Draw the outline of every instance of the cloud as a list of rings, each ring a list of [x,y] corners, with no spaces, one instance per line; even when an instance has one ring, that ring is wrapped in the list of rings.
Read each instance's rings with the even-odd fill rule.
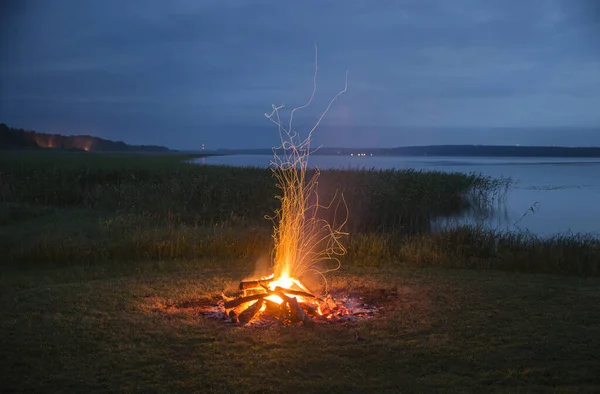
[[[72,0],[49,2],[38,0],[16,7],[1,28],[3,46],[0,53],[0,118],[7,123],[49,131],[75,132],[90,127],[102,135],[138,142],[187,146],[207,139],[200,130],[231,127],[239,144],[271,145],[277,135],[248,136],[243,127],[270,128],[263,116],[272,103],[302,104],[311,93],[314,63],[313,44],[319,44],[319,75],[317,100],[298,120],[307,124],[343,85],[344,72],[349,69],[349,91],[331,111],[326,124],[393,126],[419,125],[432,126],[470,125],[507,126],[566,124],[591,125],[599,121],[595,105],[600,94],[600,55],[590,43],[599,19],[590,18],[590,7],[564,0],[482,2],[475,0],[393,0],[348,2],[311,0],[301,2],[243,1],[107,1],[88,3]],[[211,143],[224,146],[232,139],[221,135],[210,136]]]

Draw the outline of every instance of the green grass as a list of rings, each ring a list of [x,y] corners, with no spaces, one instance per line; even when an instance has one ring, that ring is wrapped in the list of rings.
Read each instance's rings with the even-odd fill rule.
[[[324,198],[338,188],[344,191],[351,215],[350,234],[344,241],[348,248],[341,270],[327,276],[331,290],[340,294],[352,293],[384,308],[379,318],[356,323],[314,327],[233,328],[198,315],[198,304],[218,298],[222,291],[233,291],[239,281],[252,274],[257,262],[267,260],[272,247],[271,224],[261,216],[276,207],[275,185],[268,170],[189,165],[187,155],[140,155],[31,152],[0,154],[0,379],[6,392],[465,392],[600,392],[597,355],[600,351],[600,281],[597,277],[600,265],[600,240],[583,236],[563,236],[547,239],[521,233],[498,233],[481,228],[463,227],[430,233],[428,220],[468,209],[486,209],[508,183],[474,175],[427,173],[409,171],[323,172],[319,185]]]
[[[597,392],[600,388],[600,377],[597,373],[597,355],[600,350],[599,281],[493,272],[400,269],[395,266],[369,271],[349,263],[329,280],[334,291],[360,293],[367,301],[385,307],[380,318],[351,325],[304,327],[272,327],[268,329],[226,328],[222,322],[201,318],[195,305],[233,288],[238,280],[251,272],[253,262],[197,261],[186,263],[130,263],[139,272],[115,277],[113,263],[98,264],[93,272],[23,270],[3,275],[0,303],[0,365],[4,390],[11,392],[333,392],[558,392]]]

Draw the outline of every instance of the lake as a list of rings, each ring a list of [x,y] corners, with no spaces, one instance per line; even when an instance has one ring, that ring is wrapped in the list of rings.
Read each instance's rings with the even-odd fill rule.
[[[525,230],[543,236],[570,233],[590,233],[594,235],[600,235],[600,159],[564,158],[496,158],[470,157],[430,157],[336,156],[314,155],[309,158],[309,166],[324,169],[359,169],[363,168],[388,169],[403,169],[412,168],[420,170],[470,173],[474,172],[495,177],[503,176],[512,178],[513,184],[504,203],[500,206],[494,216],[484,221],[485,225],[498,230]],[[265,155],[231,155],[209,157],[195,161],[209,165],[222,165],[268,167],[272,156]],[[454,218],[453,223],[469,221],[473,218]]]

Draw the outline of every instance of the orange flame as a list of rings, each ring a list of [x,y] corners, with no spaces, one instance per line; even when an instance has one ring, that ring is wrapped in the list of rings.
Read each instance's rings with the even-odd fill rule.
[[[318,69],[318,53],[315,45],[315,70],[311,97],[305,105],[292,109],[288,125],[282,126],[279,110],[284,106],[272,106],[273,112],[264,115],[277,126],[281,140],[282,155],[278,155],[277,149],[274,149],[274,159],[271,163],[273,174],[278,181],[277,185],[283,194],[278,197],[281,203],[281,208],[275,212],[275,216],[270,218],[274,221],[274,276],[279,280],[287,281],[294,277],[299,278],[309,270],[321,274],[333,270],[337,270],[340,266],[339,256],[345,254],[345,249],[340,241],[342,236],[348,235],[342,231],[345,219],[338,225],[317,218],[318,210],[331,208],[332,204],[325,206],[319,203],[317,188],[318,170],[314,170],[314,175],[309,179],[307,175],[308,161],[311,148],[310,144],[312,135],[335,100],[347,90],[347,73],[344,89],[336,94],[303,141],[292,128],[294,112],[309,106],[312,102],[315,94]],[[328,260],[336,261],[336,267],[322,271],[319,263]],[[340,204],[347,209],[342,195],[335,208],[336,212]]]
[[[265,280],[270,280],[269,285],[258,291],[274,291],[279,289],[281,297],[275,294],[267,295],[266,299],[281,305],[285,296],[296,297],[298,302],[310,304],[321,314],[321,305],[314,298],[297,294],[301,292],[312,294],[299,280],[308,270],[322,275],[340,267],[339,256],[345,254],[345,249],[341,242],[341,237],[348,234],[342,231],[346,219],[340,224],[331,223],[317,217],[319,210],[332,208],[332,204],[325,206],[320,204],[317,192],[317,183],[319,171],[315,170],[312,177],[307,176],[308,160],[311,149],[310,143],[312,135],[335,100],[347,90],[347,73],[344,89],[336,94],[307,135],[306,139],[301,139],[292,127],[294,112],[307,107],[312,103],[316,90],[316,82],[318,70],[317,49],[315,45],[315,70],[311,97],[305,105],[292,109],[288,126],[284,127],[281,122],[279,111],[283,106],[272,106],[273,112],[264,115],[277,126],[281,140],[281,146],[274,149],[274,157],[271,168],[281,194],[278,198],[281,204],[273,217],[268,217],[274,222],[274,248],[273,275]],[[320,263],[328,260],[336,262],[336,267],[323,270]],[[342,195],[334,209],[336,214],[340,205],[348,210]],[[239,310],[244,310],[258,301],[252,301],[239,306]],[[278,149],[283,151],[282,155],[278,155]],[[268,308],[264,303],[261,310]]]

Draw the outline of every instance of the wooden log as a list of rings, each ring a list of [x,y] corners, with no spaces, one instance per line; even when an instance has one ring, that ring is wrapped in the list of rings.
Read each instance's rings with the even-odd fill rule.
[[[290,295],[300,296],[303,297],[312,298],[322,301],[317,297],[315,296],[310,293],[304,291],[300,291],[278,287],[277,287],[272,291],[282,293]]]
[[[257,313],[262,307],[264,302],[264,299],[260,299],[237,316],[240,323],[245,324],[249,322]]]
[[[318,311],[318,309],[316,306],[304,303],[304,309],[305,309],[307,314],[317,317],[321,316]]]
[[[273,278],[269,278],[271,279],[263,279],[253,280],[241,281],[239,285],[239,289],[242,290],[257,288],[263,287],[267,285],[275,279]]]
[[[281,305],[277,303],[267,299],[264,300],[264,301],[266,305],[265,312],[274,316],[279,316],[281,309]]]
[[[303,310],[298,303],[296,298],[291,298],[290,309],[294,311],[295,315],[298,320],[302,321],[303,324],[308,326],[312,326],[314,323],[313,319],[308,315]]]
[[[280,287],[276,287],[274,291],[269,291],[265,290],[265,293],[261,293],[238,298],[224,302],[224,306],[227,310],[238,306],[246,302],[257,300],[274,294],[279,296],[279,293],[305,297],[317,299],[317,300],[321,301],[319,298],[307,292],[288,289],[285,289]]]
[[[290,319],[294,322],[300,321],[306,325],[314,325],[314,321],[308,316],[300,306],[296,298],[294,297],[289,297],[284,294],[280,292],[273,292],[278,296],[286,302],[290,308]]]
[[[237,323],[238,321],[238,317],[234,310],[232,310],[229,312],[229,316],[230,318],[232,323]]]
[[[240,297],[236,299],[224,302],[224,306],[227,310],[228,309],[234,308],[244,303],[256,300],[259,300],[264,298],[271,294],[268,293],[263,293],[259,294],[256,294],[244,297]]]

